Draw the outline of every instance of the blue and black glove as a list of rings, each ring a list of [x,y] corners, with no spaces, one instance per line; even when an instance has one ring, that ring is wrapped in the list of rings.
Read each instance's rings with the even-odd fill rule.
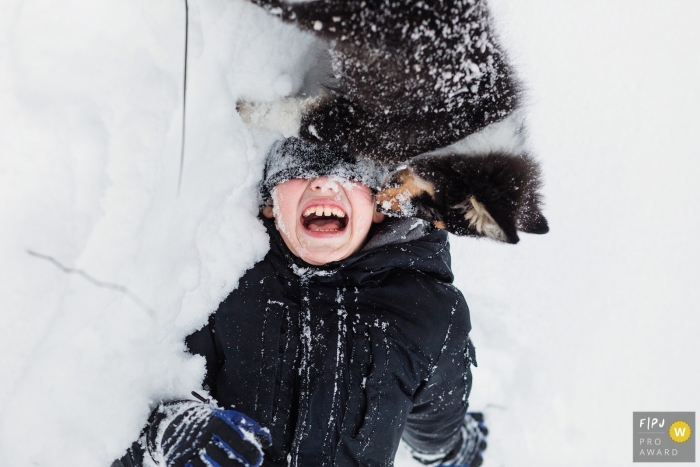
[[[189,401],[177,401],[164,404],[154,411],[149,420],[149,427],[146,433],[146,446],[151,457],[159,466],[167,467],[260,467],[263,459],[263,449],[270,446],[272,442],[269,432],[261,427],[252,419],[236,411],[220,409],[208,403]]]
[[[477,412],[465,414],[464,422],[461,431],[461,443],[450,453],[439,467],[445,467],[449,466],[458,467],[478,467],[482,465],[483,461],[483,453],[487,446],[486,439],[489,431],[484,423],[484,418],[483,413]]]

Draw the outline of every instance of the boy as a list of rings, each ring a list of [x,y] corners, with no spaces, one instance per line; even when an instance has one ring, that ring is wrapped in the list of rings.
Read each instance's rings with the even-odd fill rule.
[[[268,158],[262,189],[265,204],[261,216],[270,236],[270,250],[265,259],[248,271],[203,328],[187,338],[188,348],[206,358],[205,386],[224,411],[206,401],[177,401],[164,404],[152,414],[142,440],[121,461],[124,466],[146,465],[198,467],[259,466],[391,466],[400,440],[405,439],[417,460],[429,465],[480,466],[486,430],[479,418],[466,413],[471,382],[470,365],[475,364],[474,349],[468,337],[470,329],[469,313],[462,295],[452,284],[447,234],[418,219],[387,219],[378,211],[373,192],[385,177],[382,169],[368,161],[358,161],[338,147],[323,146],[291,138],[273,147]]]

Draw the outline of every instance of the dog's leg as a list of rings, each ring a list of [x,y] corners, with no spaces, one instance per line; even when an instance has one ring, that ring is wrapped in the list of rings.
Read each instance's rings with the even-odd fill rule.
[[[326,94],[322,94],[307,98],[286,98],[271,102],[239,102],[236,109],[244,123],[249,127],[278,132],[287,137],[298,136],[303,116],[310,112],[324,101],[330,97]]]

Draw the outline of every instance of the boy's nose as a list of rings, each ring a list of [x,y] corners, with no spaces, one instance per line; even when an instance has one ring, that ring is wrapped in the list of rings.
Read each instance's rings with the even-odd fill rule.
[[[339,187],[337,182],[332,180],[328,176],[323,176],[312,180],[311,185],[311,190],[320,192],[331,191],[335,193],[339,193]]]

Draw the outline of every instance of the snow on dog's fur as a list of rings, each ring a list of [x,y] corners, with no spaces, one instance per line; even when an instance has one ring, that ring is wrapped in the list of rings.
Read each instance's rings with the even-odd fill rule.
[[[299,100],[295,111],[290,111],[290,101],[280,104],[241,104],[242,117],[249,123],[258,126],[277,126],[287,135],[341,147],[358,156],[379,161],[399,170],[387,182],[386,190],[379,194],[380,203],[393,211],[402,208],[458,235],[486,236],[511,243],[518,242],[517,231],[544,233],[549,229],[540,209],[540,184],[537,164],[522,150],[475,150],[474,137],[470,146],[452,145],[486,128],[484,134],[499,134],[488,127],[513,115],[520,104],[520,88],[494,33],[486,0],[438,0],[431,2],[416,0],[321,0],[289,3],[278,0],[252,0],[272,14],[293,23],[327,41],[335,81],[320,95]],[[294,117],[292,125],[278,126],[285,113]]]

